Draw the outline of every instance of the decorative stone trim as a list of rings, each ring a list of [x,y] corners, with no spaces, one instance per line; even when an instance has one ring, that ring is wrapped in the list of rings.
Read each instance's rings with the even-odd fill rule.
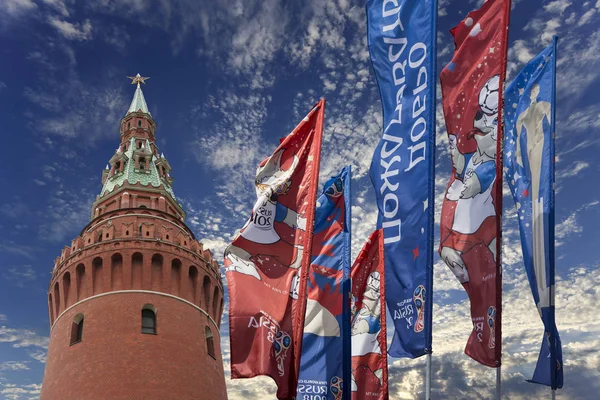
[[[220,337],[220,330],[216,322],[206,311],[192,303],[180,297],[174,295],[161,292],[152,291],[146,290],[121,290],[115,291],[107,292],[92,296],[86,298],[72,305],[63,311],[56,319],[50,329],[50,333],[58,321],[62,316],[76,306],[90,300],[102,297],[109,295],[122,294],[136,293],[151,294],[158,295],[175,299],[195,308],[206,316],[212,322]]]

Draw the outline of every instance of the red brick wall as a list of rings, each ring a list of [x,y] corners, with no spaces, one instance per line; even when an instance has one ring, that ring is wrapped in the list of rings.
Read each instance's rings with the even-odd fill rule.
[[[201,311],[186,303],[169,297],[148,293],[113,292],[81,302],[60,316],[52,329],[45,374],[42,389],[41,400],[121,400],[159,400],[226,399],[226,392],[218,328]],[[141,309],[146,304],[151,304],[157,309],[157,335],[141,334]],[[72,325],[75,316],[81,312],[84,316],[82,342],[70,345]],[[213,331],[216,360],[207,354],[204,330],[207,325]]]
[[[223,302],[223,288],[218,265],[182,221],[161,211],[149,209],[128,209],[108,212],[92,220],[70,247],[65,247],[55,263],[48,293],[51,328],[50,342],[41,398],[45,400],[150,400],[227,399],[220,345],[219,329]],[[152,304],[157,310],[157,335],[141,334],[141,309],[146,304]],[[80,313],[84,316],[82,342],[71,345],[74,318]],[[207,354],[205,331],[207,326],[212,330],[216,360]],[[139,293],[132,290],[165,293]]]

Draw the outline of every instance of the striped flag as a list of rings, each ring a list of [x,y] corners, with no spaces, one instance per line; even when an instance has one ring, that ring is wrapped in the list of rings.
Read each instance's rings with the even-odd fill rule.
[[[531,382],[547,385],[554,389],[563,387],[563,364],[561,342],[555,323],[554,204],[554,166],[555,148],[554,144],[555,108],[556,48],[557,37],[553,43],[539,54],[520,72],[507,89],[505,95],[506,103],[505,120],[506,132],[504,146],[505,166],[505,177],[509,184],[518,211],[523,258],[533,297],[544,326],[541,349],[534,374]]]
[[[323,191],[317,201],[315,217],[312,258],[308,280],[307,303],[302,348],[302,353],[297,398],[301,399],[316,396],[320,399],[341,400],[344,389],[348,392],[343,398],[349,398],[349,386],[343,382],[350,382],[350,309],[348,300],[350,288],[350,241],[351,237],[350,198],[350,167],[346,166],[339,174],[325,183]]]

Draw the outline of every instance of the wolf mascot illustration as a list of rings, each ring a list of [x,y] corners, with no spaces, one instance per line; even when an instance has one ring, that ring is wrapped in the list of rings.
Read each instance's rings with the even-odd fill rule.
[[[449,135],[450,149],[454,166],[456,170],[456,178],[448,190],[446,196],[448,200],[456,202],[452,230],[446,238],[442,238],[441,256],[462,284],[469,281],[469,274],[461,255],[480,243],[487,246],[495,261],[496,257],[496,231],[494,227],[495,207],[492,192],[496,176],[496,151],[498,120],[498,91],[500,75],[496,75],[488,80],[479,93],[479,104],[480,110],[476,113],[473,124],[474,128],[467,136],[468,139],[473,138],[477,144],[476,152],[463,154],[458,150],[457,135]]]
[[[306,230],[306,218],[298,215],[296,211],[289,209],[278,202],[278,197],[287,194],[292,183],[291,178],[300,160],[294,154],[292,165],[286,170],[282,170],[281,159],[285,149],[281,149],[260,164],[258,168],[255,181],[257,200],[253,208],[252,216],[240,231],[236,233],[234,240],[236,244],[244,243],[246,248],[254,249],[254,256],[245,250],[233,244],[229,245],[224,251],[226,271],[233,271],[255,277],[256,279],[261,280],[255,261],[261,256],[269,256],[288,268],[300,269],[303,252],[303,247],[286,241],[278,234],[274,222],[283,223],[295,229]],[[297,284],[297,278],[292,283],[292,290]],[[294,290],[291,291],[292,298]]]

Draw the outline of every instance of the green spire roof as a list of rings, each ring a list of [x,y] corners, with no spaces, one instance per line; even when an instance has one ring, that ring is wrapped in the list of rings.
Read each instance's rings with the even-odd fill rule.
[[[142,91],[139,83],[138,83],[133,99],[127,113],[128,114],[132,112],[136,112],[140,111],[151,115],[149,111]]]

